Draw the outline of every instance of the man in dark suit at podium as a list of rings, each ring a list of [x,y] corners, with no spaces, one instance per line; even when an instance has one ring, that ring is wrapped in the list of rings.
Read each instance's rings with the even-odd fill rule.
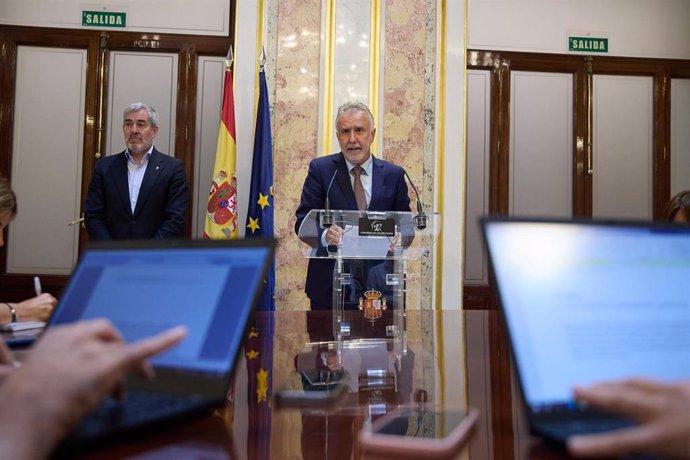
[[[158,115],[152,107],[142,103],[132,103],[124,110],[123,129],[126,146],[125,151],[98,160],[89,187],[84,213],[87,230],[92,240],[179,238],[183,236],[189,198],[188,180],[181,161],[156,150],[152,143],[158,132]]]
[[[367,106],[359,102],[347,102],[338,109],[335,125],[341,152],[315,159],[310,162],[308,173],[303,188],[300,204],[296,212],[295,230],[298,234],[303,220],[312,209],[389,211],[410,212],[410,202],[403,168],[374,157],[371,153],[371,147],[376,133],[373,116]],[[332,309],[332,276],[334,265],[334,259],[309,259],[305,291],[310,300],[312,309]],[[337,224],[320,233],[320,246],[324,249],[327,245],[336,244],[344,230]],[[329,205],[325,204],[328,195]]]

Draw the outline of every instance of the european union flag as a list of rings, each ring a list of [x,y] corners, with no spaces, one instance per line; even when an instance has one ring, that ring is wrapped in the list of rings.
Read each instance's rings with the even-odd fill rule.
[[[265,74],[262,68],[259,74],[259,94],[252,171],[245,238],[257,237],[274,238],[273,192],[272,188],[273,180],[272,140],[268,94]],[[262,299],[257,306],[257,310],[271,311],[275,310],[274,296],[275,286],[275,267],[273,263],[269,270]]]

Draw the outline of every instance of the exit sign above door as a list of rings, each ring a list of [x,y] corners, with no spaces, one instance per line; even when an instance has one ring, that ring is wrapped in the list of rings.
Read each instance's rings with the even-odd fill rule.
[[[126,28],[126,13],[124,12],[89,11],[82,11],[82,26],[105,28],[103,27],[114,28]]]
[[[569,51],[592,53],[608,53],[608,38],[586,37],[568,36]]]

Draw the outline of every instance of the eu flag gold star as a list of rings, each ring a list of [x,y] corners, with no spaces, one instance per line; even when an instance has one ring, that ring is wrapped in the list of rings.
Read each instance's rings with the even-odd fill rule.
[[[256,202],[261,206],[262,210],[267,206],[269,206],[268,198],[270,198],[266,195],[262,195],[264,194],[259,193],[259,200]]]
[[[255,219],[250,217],[250,219],[249,217],[250,223],[246,226],[252,230],[252,234],[261,227],[259,226],[258,222],[258,218]]]
[[[257,404],[263,402],[268,402],[268,379],[269,373],[263,368],[258,371],[256,375],[257,381],[257,391],[256,389],[257,397]]]
[[[259,334],[257,330],[255,329],[251,329],[248,335],[249,338],[255,338],[259,337]]]
[[[258,358],[259,354],[260,353],[254,350],[250,350],[250,351],[246,353],[247,359],[251,360],[256,359]]]

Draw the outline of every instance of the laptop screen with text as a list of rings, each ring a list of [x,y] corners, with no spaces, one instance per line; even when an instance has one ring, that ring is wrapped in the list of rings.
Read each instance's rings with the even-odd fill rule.
[[[236,242],[226,244],[209,242],[186,242],[177,247],[167,247],[166,243],[155,244],[147,243],[113,243],[89,247],[80,261],[48,325],[104,317],[112,321],[127,342],[152,335],[173,326],[186,325],[189,331],[187,338],[179,345],[151,359],[153,366],[197,371],[227,373],[242,340],[245,326],[272,251],[268,244]]]
[[[645,377],[667,380],[690,379],[690,228],[634,223],[544,221],[511,219],[484,219],[482,223],[497,289],[507,326],[524,396],[531,410],[537,412],[573,405],[573,388],[607,380],[631,377]]]

